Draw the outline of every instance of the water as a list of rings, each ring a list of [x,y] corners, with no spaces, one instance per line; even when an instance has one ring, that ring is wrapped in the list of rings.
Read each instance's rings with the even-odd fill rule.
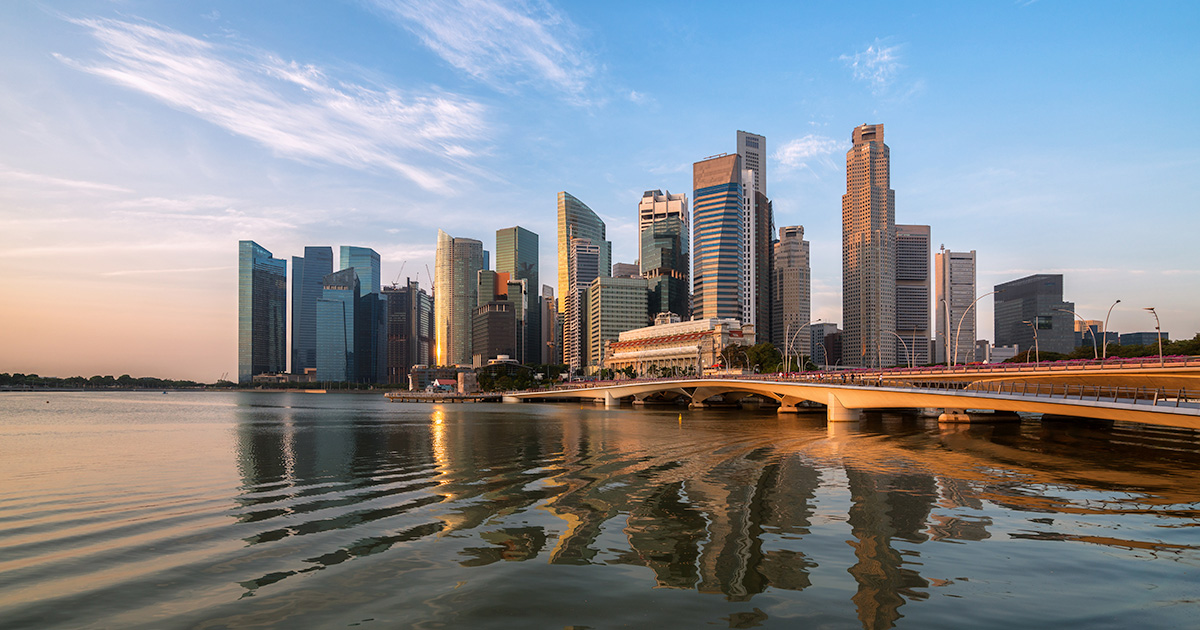
[[[1200,620],[1200,435],[1131,425],[1025,423],[948,429],[918,418],[878,414],[854,425],[826,425],[823,416],[778,417],[772,412],[612,408],[572,405],[428,405],[389,403],[378,396],[287,393],[0,393],[0,628],[817,628],[960,627],[1197,628]]]

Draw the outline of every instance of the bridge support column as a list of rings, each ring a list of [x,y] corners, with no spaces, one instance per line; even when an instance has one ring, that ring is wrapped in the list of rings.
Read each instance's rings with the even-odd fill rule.
[[[522,399],[512,396],[502,396],[501,400],[505,403],[521,403]]]
[[[827,422],[855,422],[861,420],[861,410],[857,409],[849,409],[842,405],[841,400],[832,392],[828,394],[827,417]]]
[[[971,419],[964,409],[945,408],[938,418],[938,423],[970,423]]]
[[[605,391],[604,402],[605,407],[620,407],[620,399],[613,396],[611,392]]]
[[[780,406],[776,412],[780,414],[789,413],[799,413],[798,404],[803,401],[801,399],[789,396],[784,396],[780,401]]]

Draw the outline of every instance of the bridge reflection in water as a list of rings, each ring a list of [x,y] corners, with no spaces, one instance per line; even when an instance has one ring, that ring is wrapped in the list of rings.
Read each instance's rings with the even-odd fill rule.
[[[1200,490],[1187,475],[1161,474],[1164,453],[1182,469],[1200,469],[1200,446],[1180,432],[1125,426],[1075,426],[1055,434],[1037,425],[960,426],[932,432],[910,417],[868,414],[861,423],[829,424],[812,418],[740,413],[697,411],[678,424],[673,413],[542,406],[478,406],[435,409],[428,422],[393,425],[347,420],[331,434],[299,419],[268,431],[247,422],[240,434],[244,492],[242,520],[250,546],[280,546],[287,537],[306,536],[327,547],[288,568],[287,553],[272,552],[280,566],[260,578],[241,582],[250,592],[296,574],[381,555],[455,558],[462,570],[479,570],[499,562],[537,561],[551,565],[646,567],[650,583],[630,580],[616,594],[632,601],[648,586],[718,594],[731,601],[749,601],[771,589],[797,593],[811,587],[818,574],[827,587],[848,574],[854,586],[849,598],[863,628],[889,628],[900,618],[903,606],[927,599],[935,587],[951,587],[959,577],[1018,581],[1028,566],[1004,575],[989,574],[995,558],[973,565],[970,558],[987,550],[959,545],[931,547],[931,541],[988,541],[994,515],[1049,518],[1020,518],[1030,539],[1081,541],[1067,521],[1080,515],[1155,513],[1159,526],[1196,521]],[[1200,548],[1165,530],[1127,525],[1110,528],[1130,538],[1094,536],[1087,541],[1122,553],[1141,549],[1196,556]],[[550,601],[554,590],[582,573],[522,573]],[[466,625],[480,592],[465,589],[441,596],[438,607],[461,610]],[[350,491],[338,518],[322,515],[335,501],[319,497],[340,487]],[[320,536],[332,530],[353,530],[353,535]],[[429,407],[402,405],[405,413]]]

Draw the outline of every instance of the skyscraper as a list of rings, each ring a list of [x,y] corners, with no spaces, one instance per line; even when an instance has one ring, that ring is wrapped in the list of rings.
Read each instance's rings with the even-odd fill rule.
[[[815,355],[810,342],[810,331],[800,329],[811,321],[811,274],[809,241],[804,240],[804,226],[786,226],[779,228],[779,240],[774,243],[775,264],[773,277],[774,313],[772,317],[773,331],[756,331],[760,338],[767,337],[781,349],[785,349],[790,354],[802,351],[809,356]]]
[[[480,270],[485,269],[482,243],[474,239],[452,237],[439,229],[435,261],[434,308],[435,326],[435,360],[438,365],[469,365],[472,360],[471,316],[477,304],[477,277]]]
[[[743,176],[739,155],[718,155],[693,164],[693,249],[693,314],[701,319],[720,318],[743,320],[743,269],[745,238],[743,232]]]
[[[569,286],[569,276],[571,244],[572,239],[583,238],[590,240],[598,249],[600,257],[598,261],[600,275],[606,276],[610,275],[612,262],[611,253],[612,244],[606,238],[606,227],[603,221],[585,204],[564,191],[558,193],[557,201],[558,288],[560,293],[565,293],[564,288]],[[566,300],[560,300],[559,307],[561,313],[565,313],[567,306]]]
[[[356,334],[356,326],[360,320],[358,313],[361,298],[359,277],[353,269],[343,269],[323,277],[322,297],[316,302],[317,334],[316,377],[318,381],[341,382],[355,382],[359,381],[357,370],[359,363],[356,359],[356,342],[361,333]]]
[[[754,272],[751,278],[748,291],[752,300],[754,319],[747,322],[755,325],[757,339],[761,342],[772,341],[773,321],[773,305],[775,301],[772,281],[775,264],[773,203],[763,194],[756,191],[752,225],[753,229],[749,246],[753,253],[752,262]]]
[[[766,140],[764,136],[739,130],[737,134],[737,153],[741,159],[742,181],[743,226],[742,231],[742,277],[741,286],[742,322],[756,325],[757,338],[761,341],[769,341],[772,334],[772,305],[771,286],[774,250],[773,246],[774,226],[772,205],[767,194],[766,183]]]
[[[542,331],[541,341],[542,345],[540,362],[544,364],[558,364],[563,360],[561,331],[558,306],[554,294],[554,289],[549,285],[543,285],[541,301]]]
[[[949,354],[954,355],[954,364],[960,364],[983,358],[973,356],[977,335],[977,318],[975,309],[968,310],[976,296],[976,252],[952,252],[943,247],[935,256],[935,294],[936,314],[935,323],[936,339],[934,344],[937,363],[945,363],[947,359],[947,340],[952,345]],[[955,354],[954,347],[956,334],[958,350]]]
[[[538,235],[524,228],[518,226],[496,230],[496,271],[507,273],[512,280],[526,280],[527,286],[523,340],[522,348],[518,350],[516,358],[524,363],[541,363],[541,334],[540,300],[537,290],[539,286],[539,240]]]
[[[765,137],[760,135],[750,133],[739,130],[737,134],[737,154],[741,157],[742,167],[754,171],[754,186],[756,191],[767,195],[766,158],[767,147]]]
[[[286,368],[286,313],[287,273],[285,260],[273,258],[270,252],[253,241],[239,241],[238,286],[238,383],[249,382],[255,374],[283,372]]]
[[[601,277],[593,280],[587,288],[587,324],[588,366],[603,366],[605,341],[617,341],[619,333],[648,326],[652,319],[648,314],[648,281],[643,278],[607,278]]]
[[[324,277],[333,271],[333,255],[331,247],[304,247],[304,257],[292,257],[292,307],[291,370],[292,374],[303,374],[305,368],[316,368],[316,302],[321,296]]]
[[[339,264],[339,270],[354,268],[360,281],[360,289],[362,296],[370,293],[379,294],[381,290],[381,266],[380,255],[374,250],[370,248],[343,245],[340,249]]]
[[[847,153],[847,191],[842,200],[843,246],[843,330],[841,340],[843,365],[879,367],[895,364],[895,242],[895,197],[890,185],[889,147],[884,143],[884,129],[882,124],[858,126],[852,133],[853,146]]]
[[[672,312],[683,318],[689,318],[689,288],[690,270],[688,212],[686,195],[665,193],[659,190],[652,190],[644,193],[639,203],[639,258],[641,275],[648,280],[650,294],[648,307],[653,315],[663,312]]]
[[[408,280],[403,287],[395,285],[382,289],[387,302],[387,326],[386,383],[392,385],[405,385],[409,383],[408,377],[414,365],[428,365],[432,363],[433,337],[433,299],[428,293],[420,288],[417,282]]]
[[[996,291],[994,313],[995,346],[1007,346],[1016,344],[1021,352],[1035,348],[1035,338],[1038,352],[1053,352],[1068,354],[1074,350],[1074,303],[1063,301],[1063,276],[1059,274],[1036,274],[994,286]],[[967,342],[963,340],[960,344],[959,353]]]
[[[929,361],[931,283],[930,278],[930,225],[896,225],[896,332],[900,339],[894,339],[896,363],[903,365],[926,365]],[[974,337],[970,338],[970,346],[974,346]]]
[[[585,238],[572,239],[569,259],[567,305],[563,327],[563,362],[569,366],[571,375],[581,370],[587,363],[587,321],[586,317],[587,303],[586,291],[591,282],[600,276],[602,249]]]

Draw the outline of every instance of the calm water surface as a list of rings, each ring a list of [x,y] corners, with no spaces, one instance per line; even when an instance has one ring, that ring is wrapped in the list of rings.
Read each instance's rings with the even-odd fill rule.
[[[945,428],[918,418],[882,415],[849,425],[826,425],[823,416],[778,417],[772,412],[584,407],[576,405],[427,405],[388,403],[378,396],[286,393],[0,393],[0,627],[7,628],[907,628],[953,627],[1200,628],[1200,435],[1124,424],[1024,424]]]

